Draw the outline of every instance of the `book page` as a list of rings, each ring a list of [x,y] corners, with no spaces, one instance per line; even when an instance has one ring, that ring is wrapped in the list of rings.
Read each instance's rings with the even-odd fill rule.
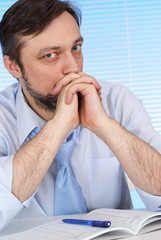
[[[56,220],[48,223],[43,224],[39,226],[23,232],[14,234],[8,236],[0,237],[0,240],[30,240],[45,240],[43,239],[50,240],[89,240],[102,234],[108,231],[112,231],[116,229],[109,227],[111,228],[104,229],[106,228],[100,228],[87,226],[68,224],[64,223],[60,220]],[[108,239],[112,239],[110,235],[110,238],[106,238]]]
[[[86,219],[88,219],[95,220],[93,219],[108,221],[108,220],[111,221],[112,227],[117,228],[128,229],[132,231],[130,232],[134,234],[138,233],[141,228],[145,225],[156,220],[152,217],[156,216],[157,220],[159,217],[161,220],[161,213],[157,212],[140,211],[134,210],[129,210],[109,209],[98,209],[93,211],[88,214],[87,215]]]
[[[145,233],[148,232],[159,229],[161,229],[161,218],[159,217],[154,217],[151,219],[152,218],[148,219],[147,223],[146,221],[146,225],[144,224],[142,225],[144,225],[142,229],[140,229],[139,234]]]

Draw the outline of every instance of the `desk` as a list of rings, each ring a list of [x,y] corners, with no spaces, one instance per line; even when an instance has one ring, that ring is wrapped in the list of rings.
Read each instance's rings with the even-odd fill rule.
[[[8,236],[11,234],[17,233],[20,232],[31,229],[34,227],[38,226],[45,223],[52,222],[50,221],[66,218],[79,218],[85,215],[83,214],[79,214],[81,215],[73,215],[46,217],[40,218],[22,219],[16,219],[11,222],[4,230],[0,232],[0,240],[1,238],[1,237]],[[159,230],[158,230],[140,235],[123,238],[121,239],[132,240],[153,240],[151,239],[157,240],[161,240],[161,229]],[[106,240],[106,236],[101,236],[99,237],[93,239],[100,240]],[[52,239],[54,240],[54,238]]]

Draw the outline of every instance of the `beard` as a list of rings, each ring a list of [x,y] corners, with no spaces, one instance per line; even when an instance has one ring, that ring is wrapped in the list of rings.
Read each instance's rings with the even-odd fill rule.
[[[45,96],[39,93],[32,89],[31,85],[27,77],[26,76],[24,69],[23,68],[21,69],[22,73],[25,87],[28,92],[33,98],[34,99],[36,104],[42,109],[53,112],[56,110],[57,101],[58,97],[58,95],[55,95],[49,94]]]

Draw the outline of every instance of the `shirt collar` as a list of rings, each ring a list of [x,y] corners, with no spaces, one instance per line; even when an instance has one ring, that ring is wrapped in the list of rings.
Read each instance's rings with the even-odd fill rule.
[[[42,118],[33,111],[28,104],[22,92],[21,86],[20,86],[17,93],[16,102],[17,120],[18,137],[19,139],[20,145],[22,145],[28,136],[35,127],[37,127],[40,129],[44,126],[45,122]]]

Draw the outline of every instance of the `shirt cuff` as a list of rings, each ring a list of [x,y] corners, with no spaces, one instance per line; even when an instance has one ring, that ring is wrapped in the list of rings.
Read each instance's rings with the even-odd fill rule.
[[[136,187],[136,190],[138,194],[139,194],[147,209],[151,211],[155,211],[160,210],[161,212],[161,196],[156,196],[143,191],[143,190],[140,189]]]
[[[23,208],[23,204],[10,192],[9,191],[6,187],[0,184],[0,191],[1,195],[0,200],[0,209],[1,211],[5,210],[18,209],[20,208],[21,209]]]

